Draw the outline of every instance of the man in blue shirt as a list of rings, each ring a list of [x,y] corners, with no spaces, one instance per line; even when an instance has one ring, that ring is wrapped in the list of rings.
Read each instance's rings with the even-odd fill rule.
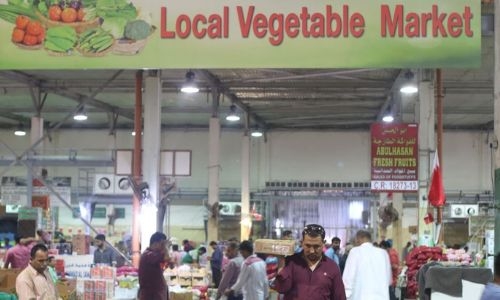
[[[336,237],[333,237],[331,241],[331,245],[325,253],[325,256],[336,262],[337,266],[339,266],[339,262],[340,262],[339,258],[340,242],[341,242],[340,238]]]
[[[494,277],[493,282],[488,283],[485,288],[481,297],[480,300],[493,300],[500,299],[500,253],[499,253],[495,256],[494,269]]]
[[[221,249],[220,249],[215,241],[211,241],[209,245],[212,247],[213,251],[210,261],[211,268],[213,281],[215,289],[216,288],[218,288],[222,275],[222,268],[223,254]]]

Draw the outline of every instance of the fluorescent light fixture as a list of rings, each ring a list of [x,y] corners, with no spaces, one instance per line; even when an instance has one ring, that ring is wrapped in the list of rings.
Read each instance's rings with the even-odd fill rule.
[[[251,136],[254,137],[261,137],[263,136],[263,132],[261,130],[257,129],[255,131],[254,129],[251,133]]]
[[[382,119],[383,122],[390,123],[394,121],[394,117],[390,114],[386,114],[388,115],[385,115]]]
[[[400,92],[404,94],[413,94],[418,92],[418,88],[414,85],[412,84],[408,84],[402,87],[401,86]]]
[[[88,117],[85,112],[83,106],[75,113],[75,115],[73,117],[74,120],[79,121],[84,121],[88,119]]]
[[[22,123],[19,123],[14,132],[14,135],[19,136],[25,136],[26,134],[26,132]]]
[[[136,134],[135,131],[132,131],[131,134],[133,136],[137,135]],[[143,135],[143,132],[141,132],[141,135]]]
[[[26,135],[26,131],[25,131],[21,129],[16,129],[14,133],[16,136],[24,136]]]
[[[199,88],[196,85],[194,81],[195,76],[194,72],[190,71],[189,70],[186,74],[186,81],[182,87],[181,88],[181,92],[190,94],[199,92]]]
[[[400,92],[406,94],[413,94],[418,92],[418,88],[415,82],[415,78],[414,73],[410,70],[408,70],[408,71],[404,73],[405,82],[403,83],[401,89],[400,87]]]
[[[226,120],[228,121],[235,122],[240,120],[240,116],[238,115],[236,111],[237,109],[235,105],[234,104],[230,106],[230,111],[228,115],[226,116]]]

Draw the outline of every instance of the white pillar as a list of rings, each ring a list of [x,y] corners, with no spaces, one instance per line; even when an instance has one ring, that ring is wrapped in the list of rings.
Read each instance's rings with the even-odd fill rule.
[[[250,166],[250,137],[247,131],[246,131],[242,139],[241,171],[241,231],[240,240],[247,240],[250,235],[250,231],[252,223],[250,213],[250,195],[249,188]]]
[[[141,206],[141,220],[140,224],[141,236],[141,251],[144,251],[149,244],[150,237],[157,229],[157,205],[159,198],[159,175],[160,157],[161,135],[161,83],[159,74],[151,74],[145,77],[144,108],[144,124],[142,164],[143,181],[148,183],[151,200],[151,204],[145,205],[144,202]]]
[[[433,245],[433,239],[434,223],[425,224],[424,218],[427,213],[429,205],[427,200],[430,164],[430,152],[436,150],[435,135],[435,115],[434,86],[432,82],[428,81],[422,81],[419,85],[419,95],[418,104],[416,112],[418,112],[417,118],[419,125],[419,179],[418,202],[418,245]]]
[[[219,202],[219,186],[220,164],[220,118],[212,117],[209,122],[209,154],[208,177],[208,203],[211,208]],[[218,218],[210,217],[210,213],[207,224],[207,231],[208,241],[218,240]]]
[[[32,145],[38,141],[43,135],[44,125],[43,121],[44,122],[43,118],[34,116],[36,117],[31,117],[31,124],[30,135],[31,145]],[[33,150],[34,152],[39,153],[42,148],[43,150],[43,146],[44,142],[43,141],[37,145]]]

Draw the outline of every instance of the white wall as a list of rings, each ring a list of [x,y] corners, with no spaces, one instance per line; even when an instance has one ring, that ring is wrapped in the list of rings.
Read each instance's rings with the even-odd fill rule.
[[[319,180],[342,181],[370,181],[370,136],[368,131],[358,132],[270,132],[265,143],[263,138],[251,140],[251,189],[264,188],[265,180]],[[487,132],[453,131],[444,133],[443,144],[443,164],[445,189],[452,191],[475,191],[492,190],[491,173],[492,167],[491,150],[487,142]],[[119,131],[116,136],[109,135],[108,131],[82,130],[67,130],[52,134],[53,142],[45,142],[45,155],[67,155],[69,149],[77,149],[79,157],[84,155],[110,157],[112,149],[133,149],[133,138],[128,131]],[[173,131],[162,133],[162,149],[185,149],[192,150],[192,176],[187,178],[178,178],[178,186],[182,188],[207,188],[208,180],[208,134],[204,131]],[[221,135],[220,172],[220,187],[239,188],[241,181],[240,166],[242,133],[222,131]],[[19,138],[6,131],[0,131],[0,138],[21,153],[29,144],[29,136]],[[77,166],[73,167],[49,167],[50,176],[74,176],[73,185],[77,185]],[[23,167],[14,167],[5,176],[25,175],[27,170]],[[113,172],[114,168],[96,168],[96,172]],[[4,147],[0,147],[0,155],[11,155]]]

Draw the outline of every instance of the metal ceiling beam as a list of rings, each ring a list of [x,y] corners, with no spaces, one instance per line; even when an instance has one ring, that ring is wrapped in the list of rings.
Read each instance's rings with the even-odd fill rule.
[[[61,96],[80,103],[88,104],[90,105],[108,112],[117,113],[121,116],[133,120],[133,113],[131,114],[122,112],[119,107],[111,105],[99,100],[93,98],[114,80],[123,70],[116,72],[116,73],[89,96],[79,93],[70,91],[66,89],[56,88],[47,88],[43,86],[43,80],[41,79],[30,76],[18,71],[4,71],[0,72],[0,76],[23,82],[29,86],[34,86],[39,87],[45,92],[50,92],[57,95]]]
[[[395,103],[396,101],[400,101],[400,98],[399,87],[402,81],[405,80],[404,76],[407,71],[407,70],[400,69],[400,70],[396,77],[392,80],[393,82],[392,86],[388,92],[386,98],[386,100],[380,108],[380,109],[377,115],[376,122],[380,122],[385,114],[386,114],[388,109],[390,105]]]
[[[30,124],[28,123],[32,120],[28,117],[27,117],[8,112],[0,112],[0,117],[8,119],[19,122],[25,124]]]
[[[258,115],[251,111],[250,107],[244,103],[234,94],[225,86],[223,84],[218,78],[207,70],[196,70],[195,73],[206,80],[210,85],[218,88],[219,92],[230,99],[232,103],[239,107],[242,110],[261,128],[264,130],[268,128],[266,122]]]

